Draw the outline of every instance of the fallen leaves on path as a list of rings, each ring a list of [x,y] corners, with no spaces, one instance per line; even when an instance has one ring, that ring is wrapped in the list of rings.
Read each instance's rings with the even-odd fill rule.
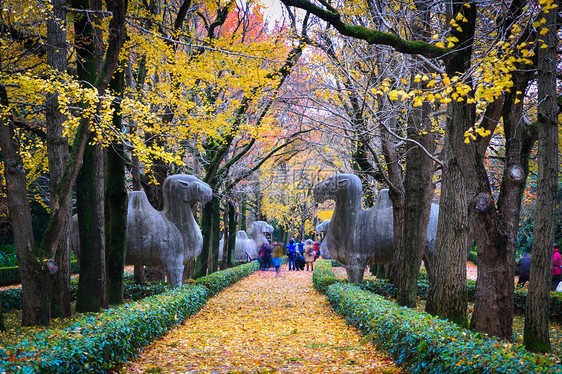
[[[278,276],[272,271],[256,273],[240,281],[212,298],[200,312],[189,318],[180,326],[142,352],[138,360],[120,369],[120,373],[401,373],[400,369],[385,355],[376,351],[373,345],[364,339],[356,329],[346,324],[344,319],[332,310],[325,297],[314,290],[311,282],[312,272],[292,272],[284,271]]]

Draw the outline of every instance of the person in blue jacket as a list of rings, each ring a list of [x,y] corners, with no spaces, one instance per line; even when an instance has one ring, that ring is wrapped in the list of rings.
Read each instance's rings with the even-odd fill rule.
[[[305,251],[304,247],[304,243],[302,241],[299,241],[298,245],[297,243],[297,249],[299,254],[304,255],[304,251]]]
[[[295,262],[296,256],[296,246],[293,239],[290,239],[289,243],[286,245],[287,249],[287,253],[289,266],[289,271],[294,270],[296,270]]]

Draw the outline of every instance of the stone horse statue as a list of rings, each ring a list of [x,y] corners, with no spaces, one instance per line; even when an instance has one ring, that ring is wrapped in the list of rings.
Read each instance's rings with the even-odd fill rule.
[[[205,183],[193,176],[182,174],[178,174],[166,178],[163,184],[163,194],[164,206],[161,212],[152,207],[143,191],[136,191],[129,193],[128,204],[126,239],[126,252],[125,265],[163,266],[166,272],[169,284],[175,287],[181,285],[184,266],[188,261],[194,259],[202,252],[202,235],[200,229],[195,220],[191,208],[191,203],[195,201],[207,202],[211,200],[212,194],[211,188]]]
[[[322,202],[329,199],[335,200],[336,204],[327,234],[324,240],[331,256],[337,261],[345,265],[348,281],[352,283],[362,283],[366,265],[387,264],[392,262],[394,249],[393,237],[392,205],[387,190],[382,190],[372,208],[364,210],[361,203],[362,187],[360,179],[352,174],[339,174],[331,177],[317,184],[314,188],[314,195],[317,201]],[[437,224],[438,206],[437,213],[433,211],[429,219],[435,222],[428,225],[428,230],[432,232],[428,237],[428,247],[435,244],[435,236]]]
[[[323,260],[324,259],[330,259],[332,258],[329,253],[327,246],[326,240],[325,236],[320,245],[320,254]],[[315,229],[316,233],[325,233],[329,230],[330,220],[324,220],[324,221],[317,225]]]

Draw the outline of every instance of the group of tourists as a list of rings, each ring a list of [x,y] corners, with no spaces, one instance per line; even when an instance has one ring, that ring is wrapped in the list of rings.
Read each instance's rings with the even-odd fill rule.
[[[562,286],[558,286],[562,281],[562,260],[561,255],[558,248],[556,246],[554,249],[552,265],[552,272],[551,291],[558,291],[562,289]],[[531,256],[529,253],[525,253],[518,263],[519,267],[519,277],[517,285],[523,286],[529,281],[531,262]]]
[[[296,243],[292,238],[286,246],[289,266],[289,271],[296,271],[300,270],[313,271],[314,269],[314,263],[320,254],[318,243],[311,240],[312,239],[307,239],[304,243],[301,241]]]
[[[280,243],[276,242],[272,244],[265,243],[260,246],[258,253],[258,259],[261,265],[261,271],[267,271],[273,266],[278,274],[280,270],[281,259],[284,255],[288,255],[289,271],[297,271],[299,270],[314,271],[314,263],[320,254],[318,243],[308,239],[303,243],[302,241],[296,242],[292,239],[284,246]]]

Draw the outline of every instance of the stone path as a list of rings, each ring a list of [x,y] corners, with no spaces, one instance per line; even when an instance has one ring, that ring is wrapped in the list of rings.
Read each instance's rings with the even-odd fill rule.
[[[400,369],[386,356],[375,349],[372,344],[365,340],[355,328],[348,326],[343,318],[333,311],[324,296],[313,290],[311,272],[289,272],[285,269],[279,276],[272,272],[258,272],[228,288],[211,299],[203,309],[167,335],[146,348],[137,360],[115,371],[121,373],[401,373]]]

